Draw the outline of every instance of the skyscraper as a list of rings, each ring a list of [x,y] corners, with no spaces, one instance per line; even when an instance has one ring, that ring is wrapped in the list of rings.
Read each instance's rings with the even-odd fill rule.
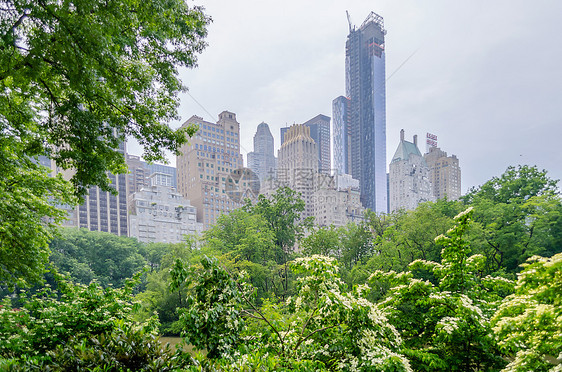
[[[377,212],[387,212],[386,153],[385,51],[385,32],[383,18],[372,11],[367,18],[358,29],[350,24],[350,31],[346,44],[346,95],[349,100],[347,120],[350,143],[347,144],[350,153],[349,172],[352,176],[360,181],[361,197],[363,206]],[[344,155],[336,153],[335,158],[339,157]],[[340,133],[334,134],[339,137],[344,136]],[[347,126],[341,125],[342,130]]]
[[[320,114],[302,124],[306,126],[310,129],[310,137],[313,139],[317,146],[318,169],[321,173],[330,174],[331,172],[331,159],[330,136],[330,117]],[[285,141],[285,135],[289,129],[289,127],[281,128],[281,146]]]
[[[243,166],[242,156],[240,152],[240,125],[236,120],[236,114],[224,110],[219,116],[217,123],[208,122],[197,116],[192,116],[182,126],[195,125],[200,128],[189,143],[182,146],[180,150],[182,154],[176,159],[178,190],[182,195],[191,201],[192,205],[197,208],[197,221],[204,223],[204,229],[215,223],[219,216],[241,206],[240,200],[232,200],[228,192],[235,182],[230,176],[234,171]]]
[[[310,134],[312,138],[316,143],[318,152],[318,168],[320,173],[331,174],[331,162],[330,139],[330,117],[320,114],[302,124],[310,128]]]
[[[313,193],[317,187],[316,183],[318,170],[317,149],[317,145],[310,135],[310,128],[302,124],[295,124],[290,127],[285,135],[285,140],[278,152],[278,165],[277,174],[279,185],[284,185],[289,187],[300,194],[305,203],[305,209],[302,214],[302,217],[308,217],[313,215],[314,211],[314,206],[311,199]]]
[[[263,122],[258,125],[253,141],[254,141],[254,151],[247,154],[248,166],[259,178],[260,182],[264,182],[269,177],[273,177],[276,166],[276,159],[274,155],[274,139],[269,128],[268,124]]]
[[[341,175],[346,174],[350,174],[351,164],[351,156],[349,144],[351,141],[351,133],[349,115],[350,99],[344,96],[340,96],[333,100],[332,108],[333,112],[333,151],[334,157],[333,161],[336,172]]]

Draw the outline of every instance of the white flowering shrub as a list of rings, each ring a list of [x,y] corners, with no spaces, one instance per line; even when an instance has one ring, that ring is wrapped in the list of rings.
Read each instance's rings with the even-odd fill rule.
[[[330,370],[410,371],[409,361],[398,352],[402,342],[398,333],[388,321],[385,315],[377,307],[362,296],[362,292],[369,290],[368,286],[359,286],[350,292],[344,292],[345,285],[338,275],[338,269],[335,259],[323,256],[315,255],[309,257],[299,258],[292,262],[291,267],[299,276],[296,286],[297,294],[287,300],[288,311],[295,315],[284,333],[282,341],[285,352],[290,358],[298,360],[306,359],[322,361]]]
[[[437,237],[436,242],[443,246],[441,262],[418,260],[409,264],[409,271],[401,273],[377,271],[371,275],[369,282],[379,284],[384,283],[391,286],[384,299],[377,306],[387,314],[389,320],[399,331],[404,341],[402,351],[410,360],[414,370],[447,371],[454,370],[500,370],[505,363],[501,358],[489,322],[489,313],[497,304],[501,297],[488,291],[496,281],[509,287],[509,282],[503,279],[487,278],[484,285],[479,275],[484,258],[478,255],[468,256],[470,248],[463,236],[469,225],[473,210],[469,209],[455,217],[456,225],[445,234]],[[432,275],[431,281],[414,277],[417,272],[428,273]]]
[[[215,259],[204,259],[203,270],[187,269],[179,264],[172,272],[172,276],[177,283],[191,282],[192,294],[187,298],[190,304],[181,317],[184,328],[183,337],[198,349],[206,349],[208,357],[200,361],[205,368],[225,370],[271,370],[320,371],[324,370],[343,371],[411,371],[408,360],[398,352],[401,346],[401,339],[397,331],[388,322],[383,312],[360,295],[369,288],[363,285],[348,293],[344,292],[344,284],[338,275],[337,263],[331,258],[317,255],[298,259],[290,263],[292,271],[299,276],[296,285],[296,294],[285,301],[265,301],[261,307],[256,306],[252,300],[252,289],[243,278],[234,279]],[[255,355],[263,356],[256,360]]]
[[[240,334],[243,328],[244,320],[241,315],[242,305],[242,288],[218,262],[215,258],[205,257],[201,261],[202,269],[198,270],[193,267],[185,267],[181,261],[177,260],[171,271],[172,284],[170,288],[175,289],[185,283],[191,286],[191,294],[187,296],[185,308],[177,309],[180,313],[179,323],[183,330],[182,336],[188,344],[192,344],[197,349],[207,351],[207,357],[212,359],[219,358],[229,358],[235,353],[240,341]]]
[[[523,265],[524,269],[518,276],[515,293],[506,298],[492,319],[493,328],[498,338],[501,350],[510,357],[511,361],[504,370],[509,372],[522,371],[562,371],[562,252],[550,258],[545,258],[536,256],[532,257]]]

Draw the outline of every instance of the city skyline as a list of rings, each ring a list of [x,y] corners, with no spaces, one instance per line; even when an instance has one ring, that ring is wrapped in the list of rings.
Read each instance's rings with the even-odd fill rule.
[[[319,113],[331,116],[331,100],[343,93],[345,56],[342,47],[348,34],[347,9],[354,24],[359,24],[372,10],[384,17],[387,34],[387,159],[391,159],[401,127],[424,138],[426,131],[438,135],[440,148],[459,157],[463,169],[462,192],[502,173],[509,165],[528,164],[547,169],[551,178],[562,178],[562,156],[557,150],[562,98],[557,92],[562,83],[562,75],[558,67],[562,46],[552,42],[552,36],[562,32],[562,23],[558,21],[562,3],[528,3],[520,1],[501,1],[490,4],[483,1],[421,4],[411,1],[371,3],[352,1],[346,3],[313,1],[297,5],[293,2],[282,4],[248,2],[198,1],[215,20],[209,29],[209,46],[200,57],[198,68],[182,72],[183,81],[190,91],[181,96],[180,114],[183,120],[171,124],[176,128],[192,114],[214,122],[222,108],[236,112],[241,126],[241,146],[243,154],[251,150],[252,138],[258,124],[264,121],[268,123],[274,136],[276,151],[280,145],[279,128],[296,123],[302,123]],[[134,154],[141,151],[131,147]]]

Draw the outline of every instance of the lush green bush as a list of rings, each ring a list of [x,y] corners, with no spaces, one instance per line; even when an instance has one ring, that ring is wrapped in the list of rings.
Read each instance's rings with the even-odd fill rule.
[[[19,302],[23,304],[21,308],[13,308],[9,299],[5,299],[0,310],[0,370],[51,370],[55,371],[82,370],[104,370],[159,371],[172,370],[191,363],[191,358],[178,352],[174,353],[167,349],[163,349],[157,340],[158,324],[155,318],[141,325],[132,320],[137,305],[130,301],[134,286],[138,284],[140,275],[126,282],[124,288],[118,289],[111,287],[103,288],[95,281],[89,285],[73,284],[66,278],[54,272],[58,290],[53,290],[48,286],[38,293],[30,295],[24,292],[20,294]]]

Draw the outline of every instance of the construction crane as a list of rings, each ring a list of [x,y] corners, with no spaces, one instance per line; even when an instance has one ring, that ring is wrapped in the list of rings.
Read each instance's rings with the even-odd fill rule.
[[[349,31],[351,34],[352,30],[352,24],[349,13],[346,9],[346,13],[349,26]]]

